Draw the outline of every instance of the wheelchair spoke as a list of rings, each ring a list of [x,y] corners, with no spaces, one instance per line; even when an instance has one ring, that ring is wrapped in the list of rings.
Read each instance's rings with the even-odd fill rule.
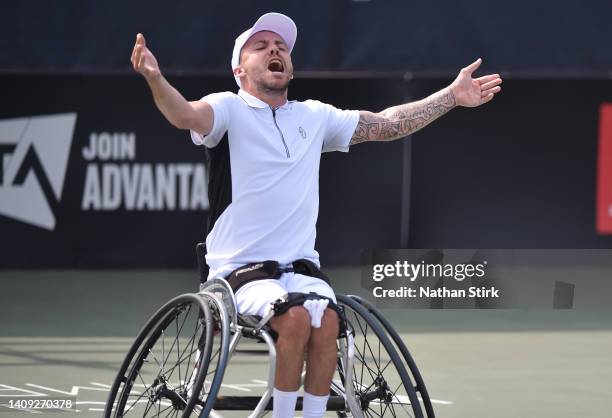
[[[364,341],[365,341],[369,351],[374,361],[376,368],[380,370],[380,365],[378,361],[377,363],[377,359],[376,356],[375,356],[371,346],[367,340],[367,335],[364,339]],[[364,354],[365,356],[365,353]]]
[[[363,374],[363,366],[366,365],[365,358],[365,346],[366,340],[364,337],[364,344],[362,352],[361,350],[362,360],[362,376]],[[357,321],[359,326],[362,331],[362,332],[365,337],[367,330],[367,323],[366,326],[366,331],[364,331],[358,318],[357,317]]]
[[[361,363],[361,370],[359,382],[364,381],[364,370],[367,372],[372,380],[372,383],[365,388],[365,390],[362,388],[360,391],[366,394],[370,388],[375,384],[376,379],[379,374],[373,369],[369,366],[365,355],[367,345],[367,337],[364,338],[363,350],[361,351],[357,344],[355,346],[356,355],[356,359]],[[367,323],[363,326],[359,318],[355,318],[357,323],[359,327],[363,332],[366,337],[368,328]],[[357,376],[354,369],[353,373],[355,377]],[[364,385],[360,383],[360,386],[363,387]],[[376,360],[375,363],[377,365]]]
[[[368,416],[371,417],[378,416],[376,417],[381,417],[383,416],[379,414],[375,411],[369,409],[365,411]]]
[[[363,367],[367,370],[370,375],[370,377],[374,380],[382,373],[391,362],[390,360],[382,371],[380,369],[377,371],[373,369],[368,365],[364,355],[362,354],[364,353],[358,353],[360,357],[356,358],[362,363],[362,374],[361,381],[363,381]]]
[[[124,411],[124,415],[128,413],[137,403],[140,398],[139,398],[129,406],[127,410]]]
[[[179,330],[178,326],[178,322],[176,323],[177,327],[177,335],[168,351],[168,353],[163,363],[165,365],[173,350],[175,345],[176,344],[181,331],[188,317],[191,310],[191,304],[187,309],[187,314],[186,314],[182,324]],[[176,316],[177,318],[179,314],[180,316],[180,312],[179,311],[176,315],[175,320],[176,322]]]
[[[393,398],[397,398],[399,402],[399,399],[396,394],[400,388],[401,389],[404,386],[400,383],[395,390],[391,394]],[[410,404],[410,402],[408,401],[404,403],[406,404]],[[399,403],[401,404],[402,402],[400,401]]]
[[[132,403],[128,409],[124,412],[124,415],[128,413],[135,405],[139,403],[141,398],[146,394],[144,393],[142,394],[135,399],[137,400],[132,401]],[[147,398],[147,407],[149,404],[154,405],[154,403],[151,403],[150,399]],[[131,396],[137,396],[135,395],[128,395]],[[146,416],[146,413],[145,414]]]
[[[190,340],[191,341],[186,344],[186,350],[188,346],[189,347],[190,353],[187,364],[186,370],[189,371],[190,369],[191,355],[194,351],[193,352],[193,347],[195,342],[195,338],[201,326],[201,321],[199,320],[198,319],[197,324],[196,330],[195,332],[192,336]],[[194,361],[194,367],[197,367],[196,363],[197,359],[195,360]],[[189,382],[185,382],[185,388],[188,383]],[[196,348],[196,351],[198,351],[198,348]]]
[[[374,360],[374,361],[377,367],[379,365],[376,362],[375,357],[369,344],[367,340],[368,330],[369,326],[367,322],[365,324],[365,328],[361,325],[361,321],[356,317],[357,322],[359,326],[362,331],[363,337],[363,349],[362,354],[365,361],[366,347],[367,347]]]
[[[191,359],[193,353],[197,352],[198,348],[193,349],[193,345],[195,341],[195,336],[198,335],[200,328],[200,324],[199,321],[191,338],[190,337],[191,344],[189,341],[185,346],[183,352],[178,355],[177,361],[175,365],[171,368],[166,371],[167,377],[169,381],[174,371],[178,366],[179,370],[179,382],[181,381],[180,376],[181,376],[180,369],[180,365],[186,358],[188,362],[186,370],[189,370],[189,366]],[[189,346],[191,350],[185,357],[185,352]]]
[[[392,364],[392,362],[390,359],[386,364],[382,369],[382,370],[379,371],[379,374],[382,375],[387,368],[388,366]]]
[[[366,363],[365,367],[369,374],[373,382],[361,391],[366,392],[375,384],[376,378],[376,374]],[[357,360],[361,360],[362,364],[365,364],[365,361],[362,356],[361,358]],[[363,376],[360,380],[360,382],[363,382]],[[362,386],[364,385],[360,383],[361,387]]]
[[[166,416],[166,417],[170,417],[170,416],[175,414],[178,410],[173,408],[173,409],[170,410]],[[168,409],[172,407],[170,406],[159,412],[158,416],[162,414],[168,410]]]
[[[219,349],[215,351],[214,355],[212,355],[210,360],[210,364],[213,364],[214,359],[220,355],[220,347]],[[206,376],[208,376],[212,374],[214,375],[216,372],[216,366],[214,369],[209,371]]]
[[[178,373],[179,377],[178,381],[180,386],[181,382],[181,374],[180,363],[181,365],[180,358],[180,333],[178,327],[178,321],[176,317],[175,319],[175,323],[177,331],[176,339],[177,357],[177,362],[174,367],[178,366]],[[185,316],[185,322],[186,320],[188,315]],[[170,377],[169,375],[168,380]]]
[[[145,387],[145,391],[141,394],[134,394],[134,396],[139,396],[138,397],[133,403],[128,410],[124,411],[127,413],[130,409],[132,409],[135,404],[142,398],[144,397],[149,390],[150,387],[147,387],[139,371],[138,374],[138,376]],[[131,396],[133,396],[131,393],[128,397]]]
[[[151,386],[147,386],[143,379],[141,374],[139,370],[138,375],[138,376],[142,383],[145,388],[145,389],[142,394],[140,394],[139,398],[143,396],[149,391],[150,387]]]
[[[180,295],[163,305],[151,318],[140,332],[122,365],[105,410],[113,417],[132,416],[147,417],[151,416],[172,418],[184,415],[190,415],[197,403],[201,412],[200,389],[204,383],[213,345],[213,316],[208,303],[200,296],[196,294]],[[215,355],[217,368],[221,367],[225,368],[226,358],[222,352]],[[211,395],[216,395],[219,384],[215,383],[210,390]],[[223,341],[223,349],[227,350],[227,337]],[[144,391],[132,390],[142,385]]]
[[[173,406],[172,404],[168,406],[160,411],[158,408],[158,417],[165,412],[171,408],[173,408]],[[160,399],[159,404],[161,407],[161,401]],[[175,411],[171,410],[170,413]]]
[[[379,338],[378,341],[378,356],[375,355],[373,350],[370,344],[367,339],[367,333],[368,327],[366,322],[366,327],[364,333],[363,331],[364,337],[364,349],[362,353],[361,353],[365,363],[365,356],[366,358],[365,348],[367,345],[368,350],[371,355],[377,369],[380,370],[380,351],[381,343]]]
[[[355,349],[361,357],[361,368],[360,381],[363,381],[363,377],[364,367],[369,372],[371,379],[375,379],[376,375],[371,368],[367,365],[365,351],[366,353],[367,337],[368,324],[366,323],[364,328],[361,322],[358,317],[354,317],[363,335],[363,349],[361,352],[358,347],[355,343]]]
[[[166,371],[166,374],[168,374],[167,379],[169,380],[175,370],[179,367],[180,367],[180,363],[184,362],[187,359],[189,361],[194,353],[197,353],[198,349],[197,346],[196,349],[188,353],[186,354],[188,355],[181,357],[183,358],[178,359],[177,363],[171,368]],[[180,371],[179,374],[179,382],[181,382],[180,375]],[[184,384],[180,384],[181,387]]]
[[[181,364],[187,359],[189,364],[194,351],[190,352],[185,356],[187,350],[190,346],[193,347],[193,342],[195,341],[195,337],[200,328],[200,324],[198,320],[194,333],[181,352],[179,340],[180,338],[180,331],[183,329],[191,311],[191,305],[185,313],[185,317],[182,321],[181,327],[178,326],[178,315],[174,318],[174,322],[177,334],[174,341],[173,346],[176,345],[177,349],[177,359],[174,365],[166,370],[164,369],[173,351],[172,346],[167,356],[165,354],[165,330],[162,331],[162,358],[165,358],[164,363],[162,366],[161,371],[165,377],[166,381],[170,381],[175,371],[178,370],[179,387],[184,388],[187,382],[183,382],[181,370]]]
[[[143,416],[146,417],[148,413],[152,408],[155,404],[149,400],[147,402],[147,406],[145,407],[145,411]]]
[[[160,373],[163,368],[161,364],[154,354],[151,350],[150,347],[148,350],[150,355],[152,356],[154,360],[160,367]],[[147,359],[144,360],[147,362],[148,362],[148,356]]]
[[[391,405],[395,404],[401,406],[410,416],[411,411],[406,407],[411,404],[409,400],[405,401],[402,402],[396,394],[398,390],[402,387],[401,383],[392,394],[392,399],[397,399],[398,402],[390,402]],[[408,396],[402,396],[406,398]]]
[[[410,379],[398,353],[382,325],[377,318],[355,300],[343,296],[339,301],[343,307],[348,329],[352,331],[354,338],[353,346],[352,383],[357,405],[362,411],[363,416],[371,418],[388,417],[412,418],[421,416],[409,400],[413,398],[414,388],[410,383]],[[341,380],[346,384],[344,379],[345,371],[338,370]],[[341,369],[344,364],[338,364]]]

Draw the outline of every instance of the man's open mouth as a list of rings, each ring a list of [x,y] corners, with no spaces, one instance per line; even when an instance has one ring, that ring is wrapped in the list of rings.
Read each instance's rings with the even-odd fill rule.
[[[272,72],[277,72],[281,73],[284,72],[284,65],[282,61],[278,59],[272,59],[268,64],[268,70]]]

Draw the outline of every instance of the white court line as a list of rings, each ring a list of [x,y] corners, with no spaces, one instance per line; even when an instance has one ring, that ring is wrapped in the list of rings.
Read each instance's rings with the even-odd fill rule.
[[[91,385],[98,386],[111,390],[112,386],[107,384],[96,382],[90,382]]]
[[[251,392],[251,389],[242,387],[244,385],[238,384],[228,384],[222,383],[221,386],[226,388],[233,389],[238,391],[247,392]]]
[[[453,405],[454,403],[455,402],[442,400],[432,399],[430,398],[431,403],[446,405]]]
[[[28,397],[43,396],[47,396],[47,394],[19,388],[13,386],[2,384],[0,384],[0,391],[12,391],[10,390],[16,391],[16,394],[12,394],[6,395],[0,394],[0,397]]]
[[[72,396],[77,396],[82,388],[84,390],[102,391],[106,391],[106,389],[96,387],[76,386],[72,386],[71,392],[50,388],[45,386],[29,383],[25,383],[26,386],[33,387],[39,389],[62,394]]]
[[[268,382],[260,379],[251,379],[252,382],[260,384],[267,385]]]

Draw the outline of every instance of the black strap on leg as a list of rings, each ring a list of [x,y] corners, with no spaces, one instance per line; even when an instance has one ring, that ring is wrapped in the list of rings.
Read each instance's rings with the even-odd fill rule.
[[[275,302],[272,309],[274,310],[276,317],[285,313],[292,307],[297,306],[303,306],[304,302],[308,300],[315,300],[324,299],[329,301],[327,307],[333,310],[337,313],[339,320],[339,331],[338,338],[342,338],[346,336],[346,320],[343,308],[339,306],[330,298],[319,295],[315,292],[305,293],[293,292],[287,294],[286,300],[280,299]]]

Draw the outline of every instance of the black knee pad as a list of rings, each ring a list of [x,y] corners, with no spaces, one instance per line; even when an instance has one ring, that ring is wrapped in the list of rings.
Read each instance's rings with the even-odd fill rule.
[[[278,316],[287,312],[291,307],[298,306],[303,306],[304,302],[308,300],[315,300],[324,299],[329,301],[327,307],[333,310],[337,313],[339,320],[339,331],[338,338],[342,338],[346,336],[346,320],[344,310],[339,306],[330,298],[319,295],[315,292],[307,293],[292,292],[287,294],[286,300],[280,299],[274,303],[273,308],[274,312],[274,316]]]

